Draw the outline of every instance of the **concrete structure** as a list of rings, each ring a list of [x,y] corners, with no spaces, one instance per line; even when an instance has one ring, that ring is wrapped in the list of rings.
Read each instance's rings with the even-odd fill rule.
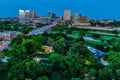
[[[10,39],[15,38],[19,33],[20,35],[20,32],[14,31],[7,31],[3,32],[0,32],[0,38],[7,39],[8,40],[12,40]]]
[[[38,23],[45,24],[51,24],[52,23],[51,18],[52,17],[48,17],[40,16],[42,17],[36,18],[34,19],[34,23]]]
[[[51,15],[52,18],[56,18],[56,15],[53,11]]]
[[[47,17],[51,17],[51,13],[52,12],[48,11]]]
[[[108,24],[114,21],[112,20],[103,20],[105,19],[101,20],[100,19],[100,23]]]
[[[25,10],[25,23],[29,23],[30,21],[30,10]]]
[[[61,15],[57,18],[60,20],[63,20],[63,17]]]
[[[22,10],[19,10],[19,23],[26,24],[24,23],[29,23],[30,21],[30,10],[24,10],[26,11]]]
[[[80,16],[78,19],[79,23],[87,23],[88,21],[88,17],[86,16]]]
[[[24,10],[19,10],[19,23],[25,23],[25,14]]]
[[[78,25],[85,26],[89,26],[90,24],[88,21],[88,17],[86,16],[81,16],[83,15],[79,16],[78,21]]]
[[[32,12],[30,12],[30,22],[33,22],[34,20],[37,16],[36,12],[34,11]]]
[[[78,19],[79,17],[77,12],[75,12],[74,15],[74,25],[78,25]]]
[[[18,22],[19,17],[18,19],[18,17],[15,17],[11,18],[0,18],[0,21],[4,22],[5,21],[11,21]]]
[[[68,20],[70,21],[71,19],[71,11],[69,10],[65,10],[64,13],[64,19],[65,21]]]

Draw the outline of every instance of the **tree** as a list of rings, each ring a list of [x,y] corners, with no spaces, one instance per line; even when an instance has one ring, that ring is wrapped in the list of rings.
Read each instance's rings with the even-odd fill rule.
[[[85,36],[85,32],[81,30],[79,32],[79,37],[81,37]]]
[[[91,68],[88,73],[90,77],[91,78],[95,78],[97,73],[97,70],[93,68]]]
[[[27,34],[31,31],[29,30],[31,30],[33,29],[27,26],[26,26],[24,27],[23,28],[22,33]]]
[[[108,68],[106,67],[102,69],[99,69],[98,74],[98,80],[110,80],[114,78],[113,76],[113,72],[111,68]]]
[[[49,56],[49,60],[52,64],[53,71],[54,70],[56,71],[62,68],[59,67],[63,64],[61,64],[63,57],[62,55],[56,53],[52,53],[50,57]]]
[[[106,52],[108,52],[110,49],[111,48],[107,45],[103,44],[97,44],[95,47],[99,50]]]
[[[43,46],[42,41],[43,43],[43,37],[40,35],[38,35],[32,38],[33,42],[34,41],[36,48],[36,49],[41,51],[42,49],[42,44]]]
[[[59,54],[53,54],[53,56],[52,54],[50,58],[49,58],[53,66],[52,66],[54,71],[58,71],[59,70],[61,74],[62,72],[62,75],[70,78],[74,77],[78,77],[80,74],[83,67],[83,65],[82,65],[80,56],[79,56],[75,54],[69,54],[66,56],[62,56]]]
[[[108,67],[109,66],[113,69],[119,69],[120,67],[120,59],[119,61],[120,57],[120,53],[118,52],[111,52],[113,51],[109,52],[104,56],[104,59],[109,63]]]
[[[68,34],[72,34],[72,30],[70,29],[68,29],[66,33]]]
[[[92,34],[92,37],[95,38],[100,38],[100,35],[98,34]]]
[[[115,71],[116,75],[116,79],[120,79],[120,69],[116,69]]]
[[[119,32],[118,30],[113,30],[113,33],[116,35],[114,36],[118,36]]]
[[[113,43],[112,50],[113,51],[119,52],[120,50],[120,42],[116,42],[114,45]]]
[[[53,44],[54,40],[55,39],[49,38],[48,37],[47,45],[50,46]]]
[[[68,52],[68,53],[77,54],[85,55],[89,54],[89,50],[85,47],[83,42],[76,42],[78,43],[74,43]]]
[[[25,40],[25,42],[24,40],[22,44],[23,48],[27,51],[25,52],[30,55],[31,54],[35,53],[35,52],[37,49],[35,44],[37,44],[32,40]]]
[[[40,77],[36,80],[48,80],[47,76],[42,76],[44,77]]]
[[[15,65],[12,65],[12,66],[9,71],[8,74],[8,79],[11,80],[23,80],[30,79],[35,80],[40,76],[42,76],[42,74],[41,74],[43,71],[42,67],[40,63],[35,61],[23,61]]]
[[[56,41],[53,43],[53,47],[54,51],[60,54],[65,54],[66,52],[66,46],[67,46],[64,38],[60,38],[60,39]]]
[[[42,72],[44,71],[42,66],[39,62],[35,61],[28,61],[24,62],[25,69],[24,73],[25,71],[25,76],[28,78],[35,80],[36,79],[40,76],[42,76]]]
[[[26,79],[24,74],[25,70],[25,66],[24,68],[23,63],[18,63],[17,65],[13,65],[8,72],[8,79],[11,80],[25,80]],[[19,75],[18,76],[18,74],[19,74]]]
[[[23,35],[18,35],[13,39],[12,40],[10,44],[10,47],[14,46],[18,45],[17,46],[21,44],[22,44],[22,42],[25,38],[24,39],[25,35],[21,34]]]
[[[83,79],[77,78],[71,78],[71,80],[81,80]]]

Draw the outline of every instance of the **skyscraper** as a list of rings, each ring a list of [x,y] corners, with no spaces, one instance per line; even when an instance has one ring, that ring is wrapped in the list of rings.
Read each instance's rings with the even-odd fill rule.
[[[19,23],[23,23],[24,25],[25,21],[25,14],[24,10],[19,10]]]
[[[33,21],[37,16],[35,11],[31,12],[30,13],[30,22],[34,22]]]
[[[50,17],[51,17],[51,12],[49,10],[47,16]]]
[[[30,21],[30,10],[24,10],[26,11],[22,10],[19,10],[19,23],[26,24],[24,23],[29,23]]]
[[[25,23],[29,23],[30,21],[30,10],[25,10]]]
[[[69,10],[65,10],[64,13],[64,20],[66,21],[67,20],[71,20],[71,11]]]
[[[53,11],[51,17],[54,18],[56,18],[56,15]]]
[[[77,25],[78,25],[78,19],[79,17],[77,12],[75,12],[74,15],[74,24]]]

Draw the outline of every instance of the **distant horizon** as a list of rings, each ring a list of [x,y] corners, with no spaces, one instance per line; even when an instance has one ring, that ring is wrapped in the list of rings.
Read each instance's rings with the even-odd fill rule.
[[[94,0],[75,0],[77,1],[73,0],[54,0],[56,1],[44,0],[45,1],[41,0],[12,0],[13,1],[7,0],[0,0],[0,8],[1,12],[0,14],[0,18],[6,18],[11,17],[9,18],[15,17],[19,15],[18,13],[19,9],[25,10],[36,11],[38,16],[43,15],[47,15],[48,10],[49,11],[54,12],[58,15],[62,15],[63,17],[64,10],[71,10],[72,14],[75,12],[79,12],[77,13],[82,14],[88,16],[89,19],[95,18],[96,19],[104,19],[115,20],[119,19],[120,21],[120,16],[119,5],[120,1],[118,0],[96,0],[98,1]]]

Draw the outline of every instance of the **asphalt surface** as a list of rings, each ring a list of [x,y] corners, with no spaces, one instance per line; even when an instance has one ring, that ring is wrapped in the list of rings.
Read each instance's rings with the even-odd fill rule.
[[[9,47],[10,41],[5,41],[4,43],[0,44],[0,51],[2,51],[4,49],[8,49]]]
[[[92,47],[88,46],[87,47],[94,55],[96,59],[97,57],[97,59],[102,56],[106,53],[104,52],[103,52]],[[105,65],[109,65],[109,63],[101,58],[100,59],[100,61],[99,61],[102,65],[107,66]]]
[[[28,35],[37,35],[44,32],[45,31],[53,27],[54,26],[56,25],[51,24],[53,25],[48,25],[44,26],[41,28],[36,29],[30,32]]]

